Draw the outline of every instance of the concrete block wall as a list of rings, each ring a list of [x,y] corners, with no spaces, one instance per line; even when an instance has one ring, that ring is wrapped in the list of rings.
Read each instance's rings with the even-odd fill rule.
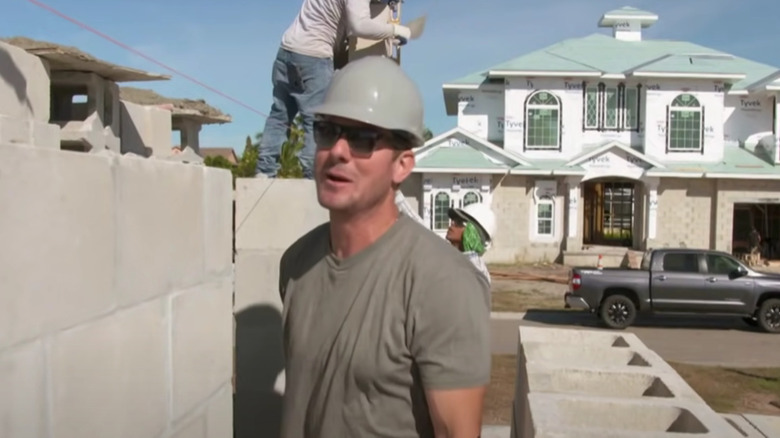
[[[236,180],[235,244],[236,248],[235,273],[235,315],[236,321],[235,346],[236,350],[235,377],[235,438],[249,438],[278,435],[281,410],[281,398],[284,391],[284,364],[282,346],[282,305],[279,293],[279,261],[287,247],[314,227],[328,221],[328,212],[318,204],[314,182],[310,180],[253,178]]]
[[[662,178],[658,188],[657,227],[656,238],[648,241],[648,246],[654,248],[667,247],[710,248],[712,219],[712,199],[718,195],[715,189],[715,180],[678,178]],[[729,230],[729,242],[731,235]]]
[[[0,434],[5,438],[106,438],[226,438],[232,436],[232,409],[231,390],[232,356],[231,176],[228,171],[106,153],[90,154],[0,144],[0,269]]]
[[[13,144],[56,149],[60,148],[60,130],[59,126],[48,123],[50,112],[49,92],[50,88],[50,73],[47,64],[40,58],[10,44],[0,42],[0,101],[0,144]]]
[[[731,438],[743,436],[724,418],[708,407],[698,394],[659,356],[647,347],[633,334],[614,331],[519,327],[518,364],[511,436],[526,438],[642,438],[681,437],[685,436]]]
[[[484,254],[485,261],[489,263],[546,262],[556,261],[561,253],[562,245],[560,240],[544,242],[532,240],[530,236],[532,213],[534,203],[532,191],[535,183],[533,177],[514,175],[498,175],[493,177],[492,186],[493,193],[492,206],[498,220],[496,235],[493,246]],[[563,189],[559,187],[555,214],[559,217],[563,210]]]
[[[714,229],[713,236],[713,248],[728,252],[732,252],[732,239],[734,204],[742,202],[757,202],[761,199],[776,199],[780,190],[780,181],[754,180],[736,180],[720,179],[712,182],[717,189],[713,210],[715,214],[711,225]]]

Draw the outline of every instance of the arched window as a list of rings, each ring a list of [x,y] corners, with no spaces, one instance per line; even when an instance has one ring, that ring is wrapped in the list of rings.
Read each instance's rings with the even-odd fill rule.
[[[554,234],[554,203],[552,197],[541,197],[536,204],[536,235],[543,237],[552,237]]]
[[[547,150],[560,148],[560,119],[561,115],[560,100],[552,93],[545,91],[538,91],[530,96],[526,104],[525,143],[525,149]]]
[[[478,193],[474,191],[468,191],[463,197],[462,203],[462,207],[465,207],[471,204],[478,203],[482,201],[481,195]]]
[[[704,110],[697,99],[693,95],[685,93],[677,96],[668,108],[667,125],[668,134],[667,135],[667,152],[697,152],[702,151],[703,141],[703,120]]]
[[[439,192],[434,196],[433,227],[434,230],[443,230],[449,228],[449,222],[448,211],[450,207],[450,197],[448,193],[444,192]]]

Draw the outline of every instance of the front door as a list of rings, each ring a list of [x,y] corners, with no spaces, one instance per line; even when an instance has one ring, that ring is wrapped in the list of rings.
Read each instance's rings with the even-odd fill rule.
[[[631,247],[633,243],[634,213],[635,199],[635,183],[628,181],[598,181],[585,183],[583,189],[584,226],[583,235],[583,243],[588,244]]]

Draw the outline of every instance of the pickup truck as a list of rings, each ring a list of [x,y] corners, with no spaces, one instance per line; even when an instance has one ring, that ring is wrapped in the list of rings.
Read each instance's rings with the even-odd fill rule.
[[[751,269],[727,253],[718,251],[694,249],[656,249],[645,253],[639,269],[575,267],[570,270],[568,289],[564,297],[565,307],[586,310],[596,314],[608,328],[623,329],[634,323],[638,313],[687,313],[728,315],[741,316],[747,324],[758,327],[768,333],[780,334],[780,275],[765,273]]]

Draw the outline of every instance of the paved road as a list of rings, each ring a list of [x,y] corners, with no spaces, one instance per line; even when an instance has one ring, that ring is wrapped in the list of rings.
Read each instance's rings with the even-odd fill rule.
[[[694,316],[660,315],[651,317],[639,318],[636,324],[626,330],[635,334],[650,348],[667,360],[692,364],[743,367],[780,367],[780,335],[767,334],[747,326],[738,318],[714,316],[702,317]],[[533,311],[523,314],[492,320],[492,349],[495,354],[516,354],[517,342],[518,325],[549,327],[577,328],[603,330],[595,316],[584,312],[550,311]]]

